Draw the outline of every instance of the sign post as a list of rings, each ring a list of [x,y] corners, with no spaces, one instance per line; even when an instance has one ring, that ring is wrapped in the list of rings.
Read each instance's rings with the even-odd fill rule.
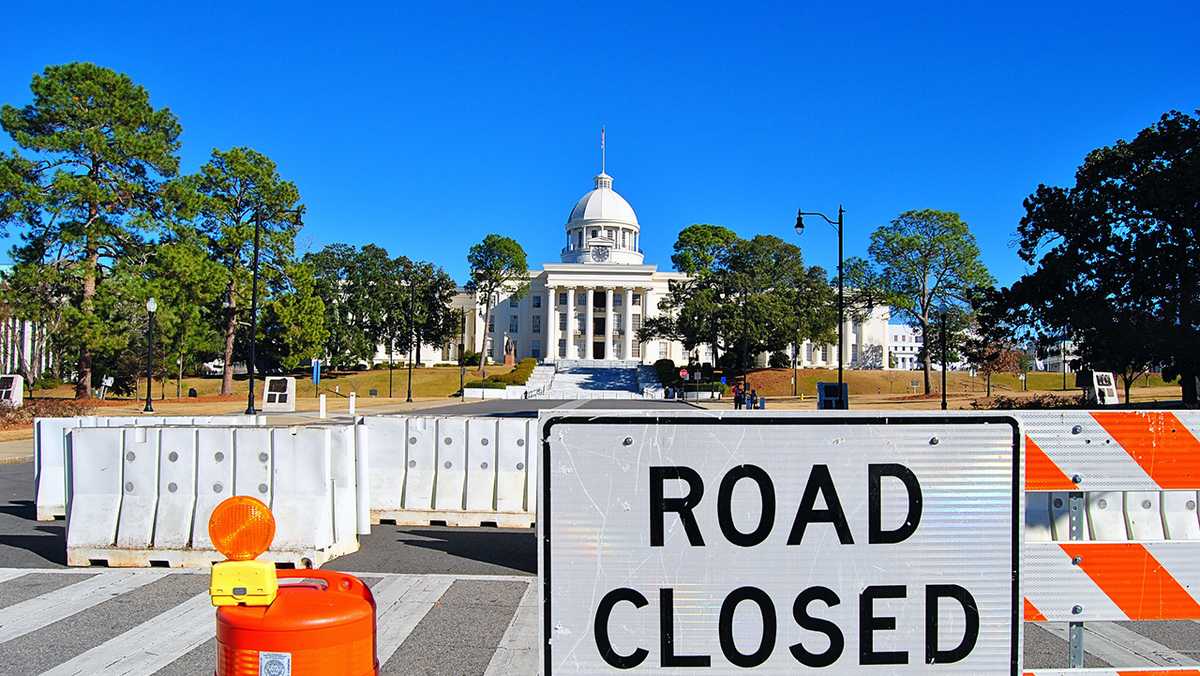
[[[1021,598],[1019,562],[1023,525],[1020,427],[1012,417],[995,415],[921,415],[855,416],[824,413],[753,416],[650,412],[590,412],[585,416],[545,411],[540,418],[542,445],[539,527],[543,674],[685,673],[714,674],[753,669],[755,674],[850,673],[1019,675],[1021,664]]]
[[[314,386],[314,396],[319,396],[319,387],[321,376],[321,369],[322,363],[321,359],[315,358],[312,361],[312,372],[311,379]]]

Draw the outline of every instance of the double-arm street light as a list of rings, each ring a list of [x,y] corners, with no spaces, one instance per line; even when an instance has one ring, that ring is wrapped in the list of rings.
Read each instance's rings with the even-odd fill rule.
[[[803,234],[804,227],[803,216],[819,216],[832,226],[836,226],[838,238],[838,373],[839,398],[842,396],[844,363],[844,330],[845,322],[843,258],[844,242],[843,236],[844,210],[839,204],[836,222],[820,212],[806,212],[802,210],[798,210],[795,225],[795,230],[798,236]]]
[[[152,382],[152,370],[154,342],[154,319],[157,308],[157,304],[155,299],[152,297],[147,300],[145,307],[148,313],[147,350],[146,375],[146,398],[143,413],[153,413],[151,390]]]

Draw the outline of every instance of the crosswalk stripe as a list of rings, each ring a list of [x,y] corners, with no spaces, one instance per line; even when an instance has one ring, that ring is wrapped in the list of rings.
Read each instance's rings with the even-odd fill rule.
[[[380,665],[385,664],[423,618],[455,581],[453,576],[439,576],[405,575],[382,582],[376,586],[377,614],[377,655]],[[378,602],[386,593],[390,602],[385,607]],[[393,584],[397,589],[389,589]]]
[[[504,634],[483,676],[504,676],[537,673],[539,652],[538,645],[538,587],[534,582],[530,582],[509,625]]]
[[[1144,664],[1148,662],[1150,666],[1192,666],[1200,664],[1197,660],[1177,652],[1159,643],[1111,622],[1089,622],[1084,624],[1084,637],[1083,644],[1085,652],[1109,664]],[[1068,641],[1068,629],[1065,623],[1033,623],[1032,625],[1064,641]]]
[[[152,674],[213,636],[214,630],[214,612],[209,595],[205,593],[197,595],[126,632],[105,642],[46,672],[41,676],[83,676],[102,673],[108,676],[138,676]]]
[[[168,573],[155,571],[121,571],[98,575],[0,610],[0,643],[6,642],[71,616],[98,604],[164,577]]]
[[[10,569],[8,570],[0,570],[0,583],[18,578],[30,572],[29,570],[24,570]]]

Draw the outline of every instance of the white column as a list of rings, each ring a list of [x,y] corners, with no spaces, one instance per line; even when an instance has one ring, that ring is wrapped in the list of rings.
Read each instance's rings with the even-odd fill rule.
[[[585,318],[585,358],[590,360],[594,358],[594,287],[585,287],[586,298],[585,309],[586,313]]]
[[[574,348],[575,316],[575,287],[567,288],[567,304],[565,310],[567,314],[566,326],[565,351],[565,358],[569,359],[573,359],[577,358]]]
[[[624,327],[623,350],[623,359],[628,360],[633,359],[632,353],[633,337],[633,288],[626,287],[624,290]]]
[[[605,359],[614,359],[613,348],[613,342],[612,338],[613,330],[614,313],[613,309],[614,291],[612,287],[605,288],[605,333],[604,337],[605,351]]]
[[[558,296],[557,287],[547,287],[547,297],[546,301],[547,313],[545,334],[547,338],[547,342],[546,347],[543,353],[546,360],[552,361],[558,357],[558,339],[557,302]]]

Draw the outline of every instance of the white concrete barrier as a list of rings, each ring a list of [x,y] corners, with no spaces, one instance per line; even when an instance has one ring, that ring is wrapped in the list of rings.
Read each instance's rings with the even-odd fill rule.
[[[463,526],[495,525],[509,527],[531,527],[535,520],[536,502],[530,494],[536,487],[535,419],[503,419],[484,417],[366,416],[364,427],[370,449],[370,511],[372,520],[407,525],[424,525],[435,523]]]
[[[164,428],[160,434],[158,464],[159,468],[158,487],[153,542],[154,548],[171,549],[185,548],[189,545],[196,502],[197,472],[197,430],[192,428]]]
[[[117,427],[184,426],[259,426],[267,424],[264,416],[181,416],[159,417],[150,416],[134,417],[79,416],[58,418],[39,418],[34,420],[34,462],[36,518],[44,522],[66,516],[66,464],[67,436],[70,430],[83,427]]]
[[[212,510],[222,500],[234,494],[255,496],[270,506],[276,518],[276,540],[263,558],[300,567],[313,567],[358,548],[356,472],[358,425],[324,425],[308,427],[173,427],[75,428],[68,433],[67,512],[67,560],[70,565],[148,566],[205,566],[224,557],[214,551],[206,529]]]

